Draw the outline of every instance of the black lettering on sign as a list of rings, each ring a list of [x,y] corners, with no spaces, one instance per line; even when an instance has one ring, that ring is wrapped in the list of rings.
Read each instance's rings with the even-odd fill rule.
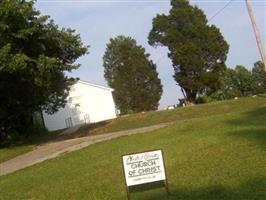
[[[122,156],[123,163],[124,167],[124,172],[127,186],[131,186],[159,181],[166,180],[164,165],[163,160],[162,150],[154,150],[154,151],[139,153],[127,155]]]

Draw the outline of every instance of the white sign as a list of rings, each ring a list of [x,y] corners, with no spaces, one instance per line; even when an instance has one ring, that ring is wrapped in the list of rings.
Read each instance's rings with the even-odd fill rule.
[[[166,180],[162,150],[153,150],[155,151],[146,152],[135,154],[126,155],[122,156],[125,177],[127,186],[131,186],[158,181]]]

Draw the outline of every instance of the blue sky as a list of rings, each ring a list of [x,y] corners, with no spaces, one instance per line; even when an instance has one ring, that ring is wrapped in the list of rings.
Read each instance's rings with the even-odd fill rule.
[[[157,69],[162,82],[164,91],[160,103],[160,108],[165,108],[167,105],[178,104],[178,98],[183,98],[180,89],[172,77],[173,73],[173,69],[170,61],[167,57],[167,49],[162,47],[154,48],[148,45],[147,38],[149,32],[152,26],[152,19],[159,13],[168,13],[170,8],[170,0],[38,0],[36,6],[41,12],[41,14],[50,15],[60,27],[67,27],[75,29],[81,36],[82,40],[85,44],[90,45],[89,54],[82,57],[76,61],[82,65],[78,70],[73,71],[70,76],[78,77],[83,80],[102,85],[107,85],[103,75],[102,59],[106,45],[111,37],[122,35],[130,36],[136,39],[139,45],[142,45],[151,54],[151,58],[157,65]],[[233,0],[231,4],[208,23],[213,24],[219,27],[223,35],[230,46],[228,57],[226,62],[229,67],[234,67],[239,64],[243,65],[250,69],[255,61],[259,60],[260,58],[255,38],[244,0]],[[266,0],[252,0],[252,4],[260,31],[264,46],[266,39]],[[209,19],[227,3],[227,0],[191,0],[190,3],[196,5],[203,10]]]

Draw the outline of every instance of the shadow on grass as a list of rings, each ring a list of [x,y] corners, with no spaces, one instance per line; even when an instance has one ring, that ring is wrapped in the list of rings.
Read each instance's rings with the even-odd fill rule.
[[[261,107],[244,113],[244,116],[242,118],[230,121],[228,122],[231,124],[236,126],[241,125],[252,125],[265,126],[266,128],[266,105],[265,107]]]
[[[105,126],[111,122],[110,120],[108,121],[109,120],[105,121],[94,123],[83,125],[75,132],[69,134],[61,135],[60,134],[55,137],[50,140],[49,142],[57,142],[70,139],[79,138],[88,136],[97,129],[101,127]],[[63,131],[59,132],[61,133]]]
[[[256,95],[259,97],[266,98],[266,94],[258,94],[260,95]]]
[[[96,130],[96,129],[101,128],[109,124],[110,122],[111,124],[111,120],[105,120],[107,121],[103,121],[95,123],[88,124],[80,127],[76,133],[71,134],[74,138],[78,137],[87,136],[89,135]]]
[[[45,132],[32,135],[28,136],[17,142],[11,145],[0,147],[0,149],[8,148],[17,147],[28,145],[42,145],[47,143],[56,142],[81,137],[89,136],[92,132],[101,127],[105,126],[111,122],[112,121],[108,120],[106,121],[105,121],[94,123],[89,124],[82,126],[74,133],[64,135],[60,135],[62,132],[66,130],[66,128],[55,131],[49,132]]]
[[[59,134],[65,130],[67,129],[62,129],[58,130],[49,132],[47,131],[30,135],[24,137],[20,140],[12,144],[6,146],[0,147],[0,149],[3,148],[10,148],[23,146],[28,145],[40,145],[46,143],[50,141],[53,141],[59,138]]]
[[[239,137],[244,138],[250,141],[254,141],[258,143],[260,147],[266,150],[266,128],[258,128],[254,129],[248,129],[240,131],[232,132],[229,135],[233,137]]]
[[[142,197],[146,194],[139,195],[138,197],[132,194],[130,199],[133,200],[137,199],[146,200],[162,200],[166,199],[173,200],[266,200],[266,178],[259,177],[250,180],[244,183],[237,187],[228,187],[217,185],[207,187],[203,187],[195,189],[178,189],[170,190],[171,194],[167,195],[165,191],[161,190],[156,193],[152,194],[152,191],[144,197]]]
[[[229,124],[235,127],[237,127],[238,126],[242,128],[240,130],[236,130],[228,133],[229,136],[236,137],[240,137],[245,138],[249,140],[253,140],[259,144],[263,149],[266,149],[266,107],[262,107],[245,113],[243,117],[235,120],[228,121]]]

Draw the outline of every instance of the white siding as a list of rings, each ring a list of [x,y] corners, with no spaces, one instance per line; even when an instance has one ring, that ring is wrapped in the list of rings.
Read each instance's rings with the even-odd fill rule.
[[[73,126],[78,124],[96,122],[109,119],[116,118],[116,111],[114,102],[112,94],[112,90],[113,89],[81,81],[79,81],[74,85],[72,87],[68,98],[68,102],[65,107],[61,109],[53,115],[48,115],[44,113],[44,118],[45,124],[49,131],[61,129],[66,128],[66,119],[71,117]]]

